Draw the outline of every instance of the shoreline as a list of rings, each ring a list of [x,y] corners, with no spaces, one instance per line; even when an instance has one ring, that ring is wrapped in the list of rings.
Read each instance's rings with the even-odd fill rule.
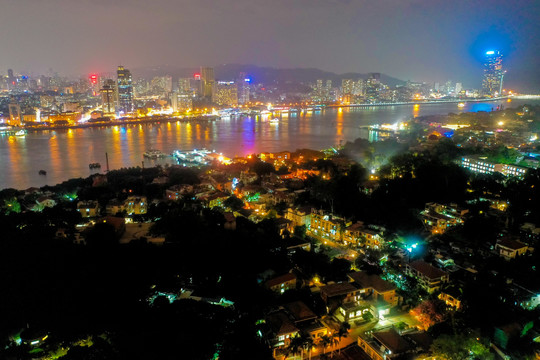
[[[199,116],[178,118],[169,116],[162,116],[147,118],[136,118],[132,120],[117,120],[108,122],[88,123],[64,126],[37,127],[27,126],[16,127],[19,129],[23,129],[29,132],[37,132],[41,131],[79,129],[99,127],[108,127],[130,125],[159,123],[163,122],[167,123],[180,121],[181,122],[196,122],[207,123],[221,119],[218,115],[204,116]],[[510,96],[487,99],[448,100],[422,101],[387,103],[365,104],[331,105],[326,105],[322,108],[355,108],[382,107],[420,105],[435,105],[457,103],[468,103],[489,102],[510,99],[528,99],[535,100],[540,98],[540,95],[536,96],[532,95],[525,95],[521,96]]]
[[[100,127],[109,127],[129,125],[146,124],[165,122],[185,122],[194,121],[204,123],[215,121],[219,117],[213,116],[204,116],[189,118],[176,118],[168,116],[155,118],[153,117],[149,119],[121,120],[107,122],[91,123],[86,123],[74,125],[64,126],[36,127],[26,127],[24,126],[17,129],[23,129],[29,132],[33,132],[57,130],[82,129]]]
[[[423,100],[404,102],[380,103],[369,104],[367,103],[359,104],[337,105],[326,105],[325,107],[339,108],[340,107],[376,107],[395,106],[418,105],[436,105],[441,104],[464,103],[491,102],[502,100],[511,99],[521,99],[517,96],[504,96],[506,97],[501,97],[485,99],[471,99],[441,100],[429,100],[425,101]],[[530,99],[536,99],[535,97]]]

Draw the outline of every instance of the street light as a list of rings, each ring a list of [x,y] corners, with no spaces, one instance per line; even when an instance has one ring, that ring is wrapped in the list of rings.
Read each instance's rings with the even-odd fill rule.
[[[409,254],[408,259],[409,264],[410,262],[410,258],[414,248],[415,249],[416,249],[418,245],[419,244],[416,243],[412,244],[409,248],[408,246],[407,250]]]

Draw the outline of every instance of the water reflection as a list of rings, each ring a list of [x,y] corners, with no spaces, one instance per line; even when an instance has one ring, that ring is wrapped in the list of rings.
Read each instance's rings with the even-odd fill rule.
[[[178,122],[155,124],[144,124],[59,131],[49,131],[30,133],[24,138],[0,136],[0,163],[2,167],[0,174],[0,188],[11,187],[22,188],[55,184],[73,177],[87,177],[90,173],[88,163],[99,162],[103,165],[101,170],[105,172],[105,153],[109,154],[110,168],[140,166],[143,159],[143,153],[150,148],[155,148],[169,154],[176,149],[209,148],[231,156],[268,151],[294,150],[300,148],[320,149],[338,145],[342,141],[351,141],[356,138],[369,136],[366,129],[361,127],[366,125],[404,121],[414,116],[455,113],[463,111],[490,111],[499,103],[467,103],[464,108],[458,108],[457,104],[381,107],[329,109],[322,112],[281,113],[279,125],[272,125],[263,117],[234,117],[228,120],[205,123]],[[522,105],[525,101],[513,100],[512,107]],[[47,176],[38,176],[39,169],[47,170]]]

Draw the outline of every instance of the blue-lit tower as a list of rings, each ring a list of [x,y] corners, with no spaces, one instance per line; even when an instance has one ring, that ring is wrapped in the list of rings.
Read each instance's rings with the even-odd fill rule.
[[[482,84],[483,94],[490,96],[498,96],[502,95],[503,79],[505,72],[502,66],[502,55],[500,51],[490,50],[485,53],[484,70],[484,75]]]
[[[122,66],[118,66],[117,75],[118,101],[118,105],[117,110],[120,114],[122,112],[125,114],[130,113],[134,111],[134,101],[132,80],[132,76],[130,71]]]

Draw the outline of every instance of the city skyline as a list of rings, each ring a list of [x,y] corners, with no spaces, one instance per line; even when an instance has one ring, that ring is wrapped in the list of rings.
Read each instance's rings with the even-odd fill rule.
[[[0,18],[8,31],[0,42],[3,47],[11,49],[0,61],[0,68],[12,68],[19,72],[46,73],[50,68],[65,75],[108,71],[123,63],[135,72],[138,68],[173,64],[183,67],[213,66],[225,63],[248,63],[279,68],[312,67],[337,73],[356,72],[362,73],[381,72],[403,80],[436,82],[446,79],[459,80],[471,87],[480,87],[481,77],[476,76],[482,68],[482,57],[486,50],[497,49],[505,54],[505,66],[509,71],[505,81],[510,87],[520,87],[527,91],[538,89],[539,75],[534,65],[539,49],[538,32],[534,15],[539,12],[538,5],[527,1],[508,3],[500,1],[448,4],[438,1],[428,3],[411,1],[368,4],[347,1],[315,2],[298,1],[293,4],[231,1],[214,4],[207,1],[179,4],[171,0],[160,0],[149,5],[139,1],[122,1],[111,4],[100,1],[86,1],[75,3],[56,0],[49,3],[8,2]],[[17,17],[10,14],[25,13],[23,32]],[[206,26],[198,26],[202,20]],[[85,17],[81,14],[96,14]]]

